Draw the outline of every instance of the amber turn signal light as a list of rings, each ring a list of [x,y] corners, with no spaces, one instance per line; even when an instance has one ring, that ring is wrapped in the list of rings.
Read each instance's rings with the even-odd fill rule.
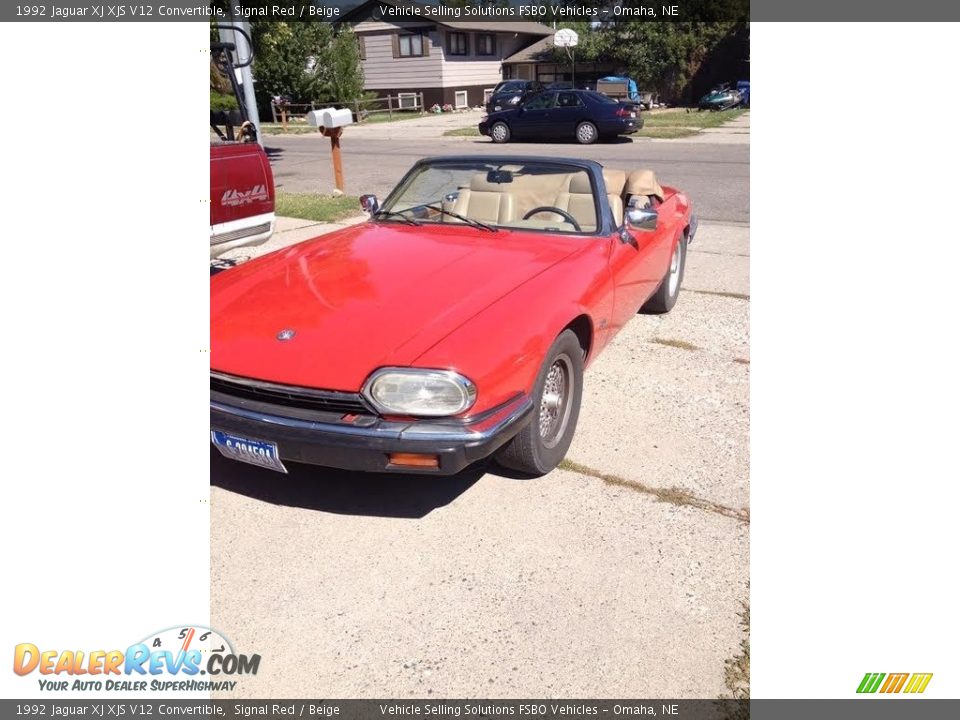
[[[390,465],[423,468],[439,468],[439,458],[437,455],[410,453],[392,453],[388,456]]]

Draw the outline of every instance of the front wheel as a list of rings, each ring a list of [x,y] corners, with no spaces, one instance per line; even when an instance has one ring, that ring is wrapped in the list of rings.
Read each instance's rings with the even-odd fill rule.
[[[511,134],[509,127],[503,121],[498,121],[490,128],[490,135],[493,142],[501,144],[509,142]]]
[[[534,387],[534,414],[531,422],[498,452],[496,459],[500,465],[532,477],[544,475],[555,469],[564,457],[573,439],[581,403],[584,354],[576,335],[567,329],[554,342],[547,353]]]
[[[576,129],[576,139],[581,144],[593,144],[598,138],[599,134],[596,126],[592,123],[588,121],[584,121],[579,124]]]
[[[669,312],[674,306],[678,298],[684,272],[687,247],[687,237],[683,234],[678,241],[671,256],[670,264],[656,292],[641,308],[641,312],[653,314],[661,314]]]

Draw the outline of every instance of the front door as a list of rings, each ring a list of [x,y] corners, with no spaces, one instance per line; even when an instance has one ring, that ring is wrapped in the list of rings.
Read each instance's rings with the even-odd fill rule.
[[[584,115],[585,109],[583,101],[577,93],[561,91],[557,95],[555,107],[552,111],[553,115],[552,134],[564,137],[572,137],[580,120]]]
[[[517,112],[517,117],[512,129],[515,135],[526,138],[541,137],[547,134],[551,121],[551,114],[555,112],[554,107],[556,93],[546,92],[535,96],[524,103]]]
[[[636,240],[636,245],[622,241],[618,235],[614,237],[610,260],[611,273],[614,281],[615,291],[613,317],[614,329],[618,330],[633,318],[643,304],[656,290],[666,270],[670,251],[671,252],[669,232],[661,217],[655,230],[626,230]]]

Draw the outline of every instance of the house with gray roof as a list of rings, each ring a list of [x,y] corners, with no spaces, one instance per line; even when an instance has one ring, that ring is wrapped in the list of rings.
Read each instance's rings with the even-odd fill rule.
[[[554,32],[554,28],[535,22],[507,22],[453,21],[437,15],[434,8],[405,0],[369,0],[344,15],[339,22],[351,25],[358,38],[366,90],[376,92],[380,97],[399,96],[401,105],[411,107],[417,93],[423,93],[424,106],[449,104],[457,108],[475,107],[484,104],[495,86],[503,79],[503,61]]]

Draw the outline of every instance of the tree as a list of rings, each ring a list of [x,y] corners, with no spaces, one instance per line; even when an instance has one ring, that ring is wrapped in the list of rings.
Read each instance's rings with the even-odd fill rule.
[[[259,101],[264,102],[275,96],[286,96],[294,105],[315,102],[345,105],[362,98],[364,81],[356,36],[350,27],[342,27],[335,33],[330,23],[320,22],[280,22],[272,21],[252,21],[251,26],[255,52],[253,69]]]
[[[643,88],[655,89],[665,99],[671,101],[690,100],[691,83],[724,40],[743,28],[743,24],[733,22],[610,22],[594,27],[588,22],[569,22],[561,25],[575,29],[581,38],[576,51],[577,61],[611,62],[620,67]],[[566,52],[556,48],[554,54],[558,62],[569,63]]]
[[[251,30],[254,47],[253,73],[255,78],[257,94],[260,102],[275,96],[286,96],[293,103],[308,103],[317,98],[322,84],[322,76],[317,72],[322,66],[321,58],[333,40],[333,32],[329,23],[313,22],[281,22],[267,20],[251,22]]]
[[[364,91],[364,80],[357,38],[351,27],[342,27],[337,33],[318,59],[318,90],[321,94],[316,98],[326,102],[347,105],[362,98]]]

